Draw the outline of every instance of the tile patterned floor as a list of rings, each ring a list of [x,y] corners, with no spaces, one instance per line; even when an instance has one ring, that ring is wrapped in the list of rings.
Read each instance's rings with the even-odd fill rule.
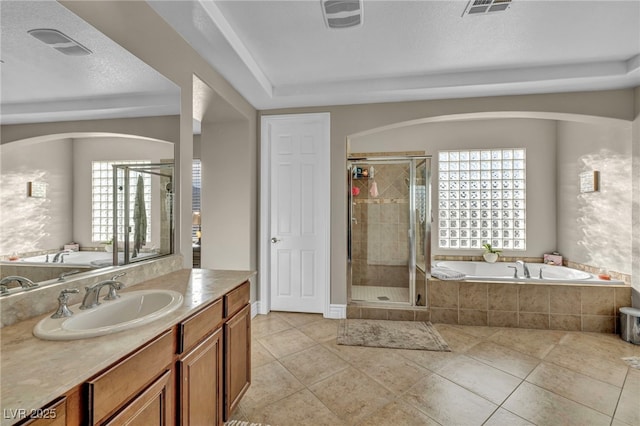
[[[334,426],[347,425],[377,426],[386,425],[488,425],[589,425],[640,426],[640,371],[629,367],[619,358],[627,356],[640,356],[640,347],[624,342],[617,335],[586,333],[434,324],[453,350],[449,353],[342,346],[335,343],[338,321],[325,319],[320,315],[274,312],[265,316],[259,315],[252,321],[252,385],[234,414],[233,419],[279,426],[322,425]]]

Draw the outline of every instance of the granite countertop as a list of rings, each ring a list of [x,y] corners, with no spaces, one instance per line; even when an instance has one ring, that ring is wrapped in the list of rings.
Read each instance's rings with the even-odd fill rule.
[[[253,276],[256,272],[194,269],[183,269],[132,286],[121,292],[149,289],[167,289],[181,292],[185,298],[182,306],[170,314],[144,326],[106,336],[68,341],[44,341],[33,336],[32,329],[43,318],[51,314],[51,312],[1,329],[0,364],[1,383],[0,406],[3,414],[0,422],[2,426],[12,425],[22,419],[10,417],[11,410],[23,409],[27,412],[40,408],[90,378],[155,337],[184,319],[208,303],[218,299]]]

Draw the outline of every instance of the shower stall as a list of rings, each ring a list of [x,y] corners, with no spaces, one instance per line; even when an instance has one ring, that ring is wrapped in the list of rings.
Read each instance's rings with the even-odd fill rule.
[[[348,163],[349,204],[348,257],[348,295],[350,303],[391,304],[401,306],[426,306],[426,284],[425,275],[430,272],[431,255],[430,156],[415,157],[389,157],[349,158]]]
[[[138,164],[113,164],[113,209],[111,221],[113,228],[113,264],[118,266],[174,253],[174,163],[140,163]]]

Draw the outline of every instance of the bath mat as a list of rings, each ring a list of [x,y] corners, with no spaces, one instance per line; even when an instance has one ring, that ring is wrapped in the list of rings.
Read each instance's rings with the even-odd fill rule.
[[[269,426],[269,425],[261,423],[256,423],[247,421],[235,420],[231,420],[224,423],[224,426]]]
[[[448,345],[430,322],[405,321],[368,320],[356,319],[340,320],[338,330],[337,343],[341,345],[376,347],[438,351],[451,351]]]

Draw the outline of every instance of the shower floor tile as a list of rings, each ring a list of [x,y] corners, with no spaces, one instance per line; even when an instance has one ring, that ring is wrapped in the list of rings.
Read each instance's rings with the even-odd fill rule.
[[[394,302],[409,303],[409,288],[374,286],[360,286],[354,285],[352,288],[352,294],[351,296],[353,301],[384,302]]]

